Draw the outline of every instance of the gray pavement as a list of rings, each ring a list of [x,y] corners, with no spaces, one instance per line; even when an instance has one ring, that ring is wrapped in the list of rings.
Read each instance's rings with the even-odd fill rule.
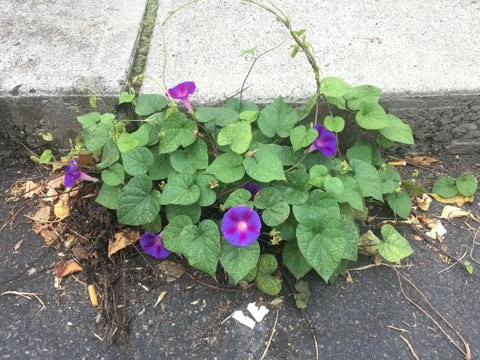
[[[478,153],[480,102],[480,28],[478,24],[480,5],[477,1],[441,0],[432,2],[406,1],[348,1],[324,2],[277,0],[276,4],[291,17],[294,29],[307,29],[307,39],[315,50],[323,76],[339,76],[354,85],[371,84],[383,88],[383,102],[387,110],[402,118],[413,126],[417,145],[408,152],[461,153]],[[146,15],[147,3],[156,4],[157,0],[127,1],[65,1],[18,1],[2,0],[0,10],[0,110],[1,146],[19,140],[36,149],[45,144],[36,135],[40,131],[53,133],[58,147],[65,149],[78,129],[75,118],[89,110],[88,91],[77,87],[87,87],[97,92],[107,104],[105,111],[112,111],[125,84],[138,60],[139,32]],[[258,55],[278,44],[287,36],[287,31],[271,14],[256,6],[237,0],[220,1],[202,0],[185,7],[171,16],[164,26],[165,45],[158,26],[154,29],[146,62],[145,73],[171,86],[188,79],[197,82],[197,91],[191,100],[194,107],[214,104],[239,90],[252,61],[251,56],[239,57],[242,51],[258,46]],[[245,99],[265,104],[281,94],[290,104],[304,103],[315,90],[314,77],[301,53],[290,59],[290,39],[258,61],[246,84]],[[157,24],[161,24],[168,14],[180,6],[177,0],[158,0]],[[141,91],[151,93],[163,92],[153,81],[145,80]],[[166,74],[163,80],[163,48],[167,51]]]

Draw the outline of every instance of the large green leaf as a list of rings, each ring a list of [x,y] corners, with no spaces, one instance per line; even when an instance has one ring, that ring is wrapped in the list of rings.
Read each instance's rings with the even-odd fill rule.
[[[371,196],[376,199],[383,202],[382,185],[382,181],[380,176],[377,170],[372,165],[360,160],[354,159],[349,162],[354,171],[354,177],[360,187],[363,196],[367,197]]]
[[[147,116],[155,112],[161,111],[167,104],[167,100],[165,96],[157,94],[140,94],[137,100],[135,110],[136,113],[141,116]]]
[[[342,257],[349,260],[353,261],[357,261],[358,253],[359,230],[358,227],[353,220],[346,216],[342,214],[340,215],[340,219],[345,229],[345,249]]]
[[[253,204],[250,200],[251,196],[251,194],[248,190],[241,188],[240,188],[231,193],[226,200],[224,205],[225,209],[228,209],[232,207],[239,206],[248,206],[252,208],[253,208]]]
[[[152,222],[156,217],[160,210],[160,200],[161,196],[160,192],[156,190],[152,190],[152,181],[147,175],[139,175],[132,178],[127,185],[122,188],[120,195],[119,204],[117,210],[118,221],[123,224],[135,226]]]
[[[242,167],[243,157],[240,155],[232,152],[221,155],[213,161],[210,165],[206,170],[206,172],[215,175],[220,182],[229,183],[242,179],[245,173],[245,170],[243,166]]]
[[[183,253],[189,262],[190,265],[207,273],[213,277],[215,277],[217,267],[220,253],[220,237],[218,227],[212,220],[205,220],[200,223],[199,228],[193,225],[185,226],[182,230],[179,236],[182,238],[183,248]]]
[[[378,103],[381,93],[381,89],[371,85],[360,85],[362,86],[357,86],[353,88],[351,92],[344,95],[347,100],[348,108],[352,110],[360,110],[361,103],[374,103],[372,104]]]
[[[352,87],[343,80],[344,79],[333,77],[327,77],[320,81],[321,85],[320,90],[321,93],[327,96],[335,97],[339,97],[344,95],[348,93],[352,90]]]
[[[435,182],[433,187],[432,192],[437,194],[445,198],[449,198],[454,196],[457,195],[458,191],[457,187],[455,184],[455,180],[449,176],[444,176],[442,177],[441,177]]]
[[[280,95],[273,103],[268,105],[262,110],[258,120],[259,127],[263,134],[269,137],[272,137],[277,134],[282,137],[289,137],[294,126],[298,121],[298,117],[294,109],[289,105],[284,103],[283,99]]]
[[[104,183],[101,188],[95,201],[109,209],[117,209],[119,203],[120,195],[122,187],[120,186],[111,186]]]
[[[165,227],[164,232],[162,238],[162,243],[165,248],[171,251],[179,254],[183,253],[183,243],[184,239],[178,235],[182,232],[183,228],[192,225],[192,220],[189,216],[185,215],[178,215],[169,220],[169,224]]]
[[[169,153],[175,151],[180,146],[186,147],[195,141],[195,134],[197,127],[194,121],[188,119],[184,113],[176,112],[165,120],[162,126],[162,132],[159,144],[159,153]]]
[[[199,199],[201,192],[199,186],[195,184],[192,175],[182,174],[178,174],[169,178],[167,184],[164,189],[162,194],[161,203],[164,205],[170,204],[183,205],[188,205],[193,204]]]
[[[400,119],[394,115],[388,114],[387,116],[390,125],[379,130],[382,135],[388,139],[393,141],[400,142],[408,144],[414,144],[414,140],[411,127],[407,124],[406,124]]]
[[[413,251],[408,242],[401,234],[397,232],[393,226],[388,224],[382,225],[381,232],[383,237],[383,241],[380,241],[377,246],[379,254],[388,261],[393,262],[397,262],[413,253]]]
[[[296,127],[292,130],[290,135],[290,139],[292,146],[294,152],[300,149],[311,145],[318,136],[318,130],[311,128],[307,129],[304,125],[301,125]]]
[[[200,219],[201,215],[201,207],[195,204],[191,205],[178,205],[170,204],[165,207],[165,214],[169,222],[176,217],[180,215],[186,215],[190,217],[193,223],[197,223]]]
[[[246,111],[259,111],[258,107],[255,103],[251,102],[242,102],[237,98],[229,98],[222,106],[222,108],[224,108],[232,110],[239,114]]]
[[[138,147],[131,150],[122,153],[122,157],[123,165],[125,172],[132,176],[141,175],[145,175],[149,167],[153,164],[154,160],[154,156],[150,149],[143,147]]]
[[[117,143],[118,148],[122,153],[127,151],[133,149],[139,145],[139,140],[132,137],[132,134],[128,133],[123,133],[119,135]]]
[[[271,226],[275,226],[280,224],[284,222],[288,217],[290,213],[290,206],[282,199],[281,192],[275,188],[271,187],[267,187],[259,191],[255,197],[254,204],[259,209],[264,209],[261,215],[263,221],[266,225]]]
[[[95,152],[101,149],[109,139],[109,135],[110,131],[114,126],[114,115],[106,113],[97,118],[101,121],[98,123],[93,121],[93,125],[90,125],[90,120],[85,120],[84,123],[88,127],[81,131],[81,134],[84,139],[86,148],[91,152]]]
[[[221,240],[221,245],[220,262],[234,282],[235,285],[246,276],[251,270],[257,266],[260,253],[260,248],[258,240],[246,247],[238,247],[231,244],[222,237]]]
[[[122,165],[119,163],[115,163],[107,169],[102,171],[101,176],[104,183],[111,186],[123,185],[124,181],[125,175]]]
[[[207,146],[202,139],[197,139],[194,143],[190,145],[183,149],[178,149],[170,154],[170,164],[178,173],[194,174],[197,169],[206,169],[208,165],[208,159]]]
[[[307,261],[317,272],[323,279],[327,282],[342,260],[345,250],[346,243],[345,236],[345,229],[338,216],[329,212],[325,209],[321,209],[318,215],[319,221],[309,219],[298,224],[297,231],[298,247]]]
[[[218,134],[217,143],[221,146],[230,145],[231,148],[235,153],[242,154],[248,150],[252,139],[252,131],[250,123],[246,121],[241,121],[229,125],[222,128]]]
[[[332,196],[318,189],[316,189],[310,193],[308,200],[304,203],[300,205],[293,205],[293,212],[298,222],[302,223],[310,220],[317,221],[321,221],[321,217],[326,213],[327,213],[337,218],[340,216],[340,212],[337,200]]]
[[[456,181],[456,186],[461,194],[468,197],[472,196],[476,191],[478,186],[477,180],[475,178],[472,174],[469,174],[465,176],[459,176]]]
[[[309,183],[309,174],[305,170],[305,168],[302,164],[292,171],[286,173],[286,177],[287,181],[278,181],[274,183],[274,187],[279,190],[284,201],[292,205],[298,205],[304,203],[308,198],[311,187]]]
[[[364,207],[362,192],[358,183],[351,175],[339,176],[342,180],[344,187],[343,195],[337,196],[341,202],[345,202],[349,204],[354,209],[362,211]]]
[[[399,192],[395,192],[387,194],[387,200],[390,207],[396,214],[404,218],[408,216],[412,207],[411,199],[404,190]]]
[[[307,274],[313,267],[307,262],[305,258],[299,250],[297,242],[292,241],[286,243],[283,249],[282,255],[283,263],[294,276],[298,280]]]
[[[243,160],[243,165],[247,173],[251,178],[261,182],[269,182],[275,180],[286,180],[282,164],[279,158],[271,152],[266,148],[260,148],[252,157],[248,157]]]
[[[197,121],[202,122],[214,121],[217,125],[222,126],[226,126],[230,124],[234,123],[238,121],[238,112],[228,108],[223,107],[217,108],[202,107],[197,109],[196,113],[196,117]]]
[[[374,103],[365,103],[361,102],[360,105],[360,111],[356,115],[356,121],[362,128],[367,129],[381,129],[387,127],[390,123],[386,113],[382,106],[378,104]]]
[[[212,205],[216,201],[217,195],[212,189],[212,184],[217,182],[213,176],[209,174],[199,172],[199,173],[195,174],[194,178],[194,182],[199,188],[201,193],[199,198],[195,204],[203,207]]]
[[[107,168],[116,162],[120,158],[120,154],[114,140],[112,138],[108,138],[102,150],[102,158],[101,162],[97,164],[97,167],[101,169]]]
[[[158,154],[158,147],[151,149],[154,156],[154,161],[148,168],[148,172],[152,180],[159,180],[168,178],[173,171],[174,171],[170,163],[170,154]]]
[[[321,94],[317,93],[312,96],[307,104],[298,110],[297,109],[298,121],[300,121],[306,118],[310,113],[313,108],[317,103],[319,98],[320,98],[320,95]]]

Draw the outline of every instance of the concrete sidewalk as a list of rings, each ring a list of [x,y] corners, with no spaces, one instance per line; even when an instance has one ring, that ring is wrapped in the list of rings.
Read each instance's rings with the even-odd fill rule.
[[[443,0],[428,2],[390,0],[381,2],[340,0],[334,3],[276,0],[276,5],[292,18],[294,30],[306,29],[307,40],[312,44],[324,76],[340,76],[353,85],[371,84],[384,89],[383,103],[387,110],[402,118],[413,127],[417,145],[408,148],[408,152],[479,153],[478,139],[480,135],[480,26],[480,3],[475,1]],[[36,135],[40,131],[53,133],[56,143],[61,148],[68,147],[68,138],[75,138],[78,128],[75,117],[90,110],[88,102],[89,91],[77,86],[87,87],[97,92],[107,103],[106,111],[111,111],[132,72],[133,65],[139,65],[138,47],[142,22],[156,4],[155,0],[127,1],[102,0],[94,4],[85,0],[73,2],[64,0],[15,2],[3,0],[0,9],[1,58],[0,63],[0,146],[20,140],[35,148],[42,147],[42,140]],[[194,107],[214,104],[239,90],[253,60],[251,56],[239,57],[243,51],[257,46],[259,54],[279,44],[287,35],[287,31],[271,14],[257,6],[237,0],[220,1],[203,0],[188,6],[173,14],[163,27],[166,41],[164,45],[158,26],[154,30],[144,72],[162,82],[163,56],[160,45],[167,49],[166,86],[170,87],[181,81],[192,80],[197,83],[197,91],[191,100]],[[281,94],[288,103],[297,104],[305,102],[315,90],[314,77],[302,53],[290,59],[292,40],[288,39],[280,47],[262,57],[255,66],[246,84],[249,88],[244,98],[262,104],[268,103]],[[180,6],[177,0],[158,0],[157,23],[161,24],[169,13]],[[163,92],[153,81],[145,80],[141,91],[146,93]]]

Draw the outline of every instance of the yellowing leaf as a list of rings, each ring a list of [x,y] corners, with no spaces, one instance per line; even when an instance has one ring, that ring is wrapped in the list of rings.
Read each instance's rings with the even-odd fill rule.
[[[109,241],[108,252],[108,257],[111,257],[111,255],[126,247],[135,243],[140,237],[140,232],[129,228],[124,231],[126,232],[120,232],[114,235],[114,241]]]
[[[478,220],[472,215],[470,211],[467,211],[455,206],[448,205],[443,208],[440,218],[447,219],[462,217],[468,217],[478,222]]]
[[[61,199],[54,207],[54,214],[55,214],[57,218],[62,219],[67,217],[70,215],[69,208]]]
[[[55,265],[56,272],[57,274],[57,278],[62,278],[68,275],[76,272],[83,271],[83,268],[73,260],[71,260],[67,262],[60,262],[56,264]]]
[[[474,195],[467,197],[460,195],[455,196],[450,198],[444,198],[440,196],[437,194],[432,193],[431,196],[435,198],[435,200],[436,200],[442,203],[449,204],[455,203],[459,206],[463,206],[465,202],[472,202],[474,199]]]

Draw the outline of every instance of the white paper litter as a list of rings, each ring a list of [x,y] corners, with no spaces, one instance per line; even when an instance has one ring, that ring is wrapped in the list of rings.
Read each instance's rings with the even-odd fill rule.
[[[253,329],[255,325],[255,321],[249,317],[244,315],[242,311],[235,311],[232,317],[239,322],[244,325],[249,327],[249,328]]]
[[[254,304],[256,303],[249,303],[247,309],[254,318],[256,321],[258,323],[262,321],[264,317],[269,311],[266,307],[262,305],[263,306],[258,307]]]

